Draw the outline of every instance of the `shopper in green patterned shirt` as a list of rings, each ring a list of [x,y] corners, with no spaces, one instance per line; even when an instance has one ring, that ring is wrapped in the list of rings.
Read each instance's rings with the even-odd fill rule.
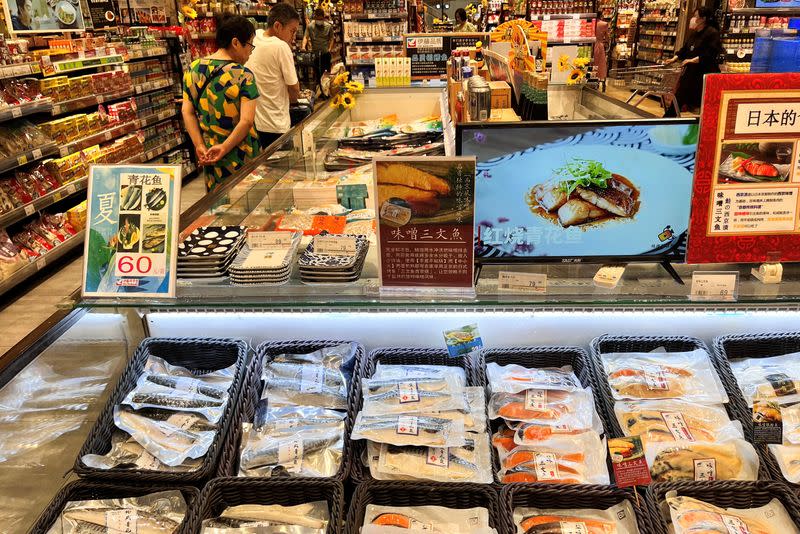
[[[224,15],[217,23],[216,43],[219,50],[209,57],[195,60],[184,76],[184,87],[182,113],[187,130],[194,145],[198,160],[205,168],[205,181],[208,192],[213,190],[229,176],[239,170],[246,160],[257,156],[259,145],[254,126],[256,105],[259,94],[253,73],[244,66],[253,49],[254,27],[245,17],[234,15]]]

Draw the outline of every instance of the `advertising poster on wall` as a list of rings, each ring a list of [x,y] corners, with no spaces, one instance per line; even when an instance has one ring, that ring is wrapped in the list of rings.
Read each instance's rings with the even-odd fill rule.
[[[167,22],[166,2],[162,0],[129,0],[130,12],[128,16],[132,19],[131,23],[136,24],[163,24]]]
[[[13,34],[52,33],[56,33],[74,31],[81,32],[85,30],[84,22],[80,0],[7,0],[3,3],[8,29]]]
[[[175,289],[181,174],[181,166],[140,165],[95,165],[91,167],[88,188],[87,230],[84,253],[83,295],[91,297],[100,296],[129,297],[158,296],[175,296]]]
[[[407,34],[404,41],[406,56],[411,58],[411,71],[412,79],[446,79],[447,65],[452,51],[462,47],[473,48],[478,40],[488,44],[489,33],[460,33],[456,34]]]
[[[687,260],[692,263],[800,261],[800,161],[798,157],[798,140],[800,136],[800,73],[783,73],[779,74],[706,75],[694,188],[691,225]]]
[[[101,29],[118,26],[120,24],[117,5],[117,2],[113,0],[87,0],[92,26],[95,29]]]
[[[375,187],[377,198],[380,274],[382,287],[416,287],[471,288],[473,284],[474,244],[474,212],[475,157],[435,157],[420,158],[404,157],[374,158]]]

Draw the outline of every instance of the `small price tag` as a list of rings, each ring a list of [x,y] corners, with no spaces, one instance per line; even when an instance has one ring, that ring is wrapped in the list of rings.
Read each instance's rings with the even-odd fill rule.
[[[57,202],[61,200],[62,196],[62,193],[60,192],[53,194],[53,202]]]
[[[110,131],[106,131],[105,133],[104,131],[104,136],[105,140],[111,140],[112,138],[112,134]]]
[[[534,411],[544,411],[547,406],[547,390],[539,389],[528,389],[525,393],[525,408]]]
[[[67,156],[70,152],[69,148],[67,147],[62,147],[59,149],[59,153],[60,157],[64,157]]]
[[[418,418],[415,416],[398,416],[397,423],[397,428],[396,430],[397,434],[410,435],[419,435],[418,426]]]
[[[625,437],[609,439],[608,445],[617,487],[624,487],[650,484],[652,480],[647,462],[644,456],[642,441],[640,436],[629,436]]]
[[[723,523],[729,534],[749,534],[750,531],[747,525],[741,518],[725,514],[721,514],[721,518]]]
[[[549,21],[551,17],[550,16],[549,14],[545,14],[544,16],[543,14],[542,20],[547,21]]]
[[[339,256],[351,256],[356,254],[356,240],[354,237],[332,236],[316,236],[314,239],[314,253],[319,254],[323,254]]]
[[[41,270],[42,269],[46,266],[46,258],[43,257],[36,261],[36,265],[37,271]]]
[[[42,153],[41,149],[36,149],[32,151],[32,158],[34,159],[38,159],[42,157]]]
[[[572,42],[572,38],[568,37],[565,37],[563,41],[566,44],[570,44]]]
[[[27,156],[23,155],[21,157],[20,155],[17,159],[19,165],[23,165],[27,163],[28,159],[27,160]]]
[[[95,101],[96,99],[96,103],[99,104],[103,103],[104,99],[102,95],[97,95]]]
[[[694,467],[694,480],[702,482],[712,481],[717,479],[716,472],[716,461],[712,458],[706,458],[702,459],[693,459]]]
[[[685,421],[683,414],[679,412],[660,412],[668,430],[676,441],[696,441],[688,426]]]
[[[625,266],[620,266],[610,265],[608,266],[603,266],[598,270],[593,279],[593,283],[597,286],[611,289],[616,287],[625,271]]]
[[[32,215],[35,211],[33,204],[26,204],[24,207],[24,211],[27,216]]]
[[[734,301],[737,299],[738,281],[738,272],[708,272],[697,272],[693,273],[690,297],[691,300],[700,301]]]
[[[291,245],[293,237],[292,232],[278,231],[249,231],[247,234],[247,244],[250,249],[256,249],[282,247]]]
[[[560,479],[559,471],[556,456],[554,453],[544,452],[534,452],[534,462],[536,470],[536,476],[539,481],[554,480]]]
[[[546,293],[547,279],[547,274],[500,271],[498,275],[498,289],[506,291],[511,291],[525,293]]]
[[[22,116],[22,110],[18,107],[16,107],[11,109],[11,113],[12,117],[17,118],[21,116]]]
[[[66,188],[66,192],[67,194],[71,194],[75,193],[77,189],[76,188],[74,184],[68,184]]]
[[[575,521],[560,521],[560,534],[590,534],[589,528],[585,522]]]
[[[62,112],[62,108],[60,105],[56,104],[57,105],[53,105],[52,109],[52,113],[53,115],[57,115],[61,113]]]
[[[573,20],[577,20],[581,18],[580,14],[579,14],[575,13],[577,14],[572,14],[572,18]]]
[[[438,467],[449,468],[449,449],[444,447],[428,447],[426,459],[426,464]]]
[[[166,421],[167,424],[184,431],[192,427],[197,419],[194,415],[187,413],[177,413],[170,416]]]

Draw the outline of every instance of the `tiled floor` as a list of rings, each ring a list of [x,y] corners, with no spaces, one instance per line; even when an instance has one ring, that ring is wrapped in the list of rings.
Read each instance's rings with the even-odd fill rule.
[[[25,283],[12,292],[3,296],[0,311],[0,357],[26,336],[34,329],[52,315],[71,293],[80,287],[82,271],[81,247],[61,262],[51,265],[43,275]],[[181,201],[183,211],[202,198],[205,193],[205,189],[202,177],[197,177],[183,186]]]

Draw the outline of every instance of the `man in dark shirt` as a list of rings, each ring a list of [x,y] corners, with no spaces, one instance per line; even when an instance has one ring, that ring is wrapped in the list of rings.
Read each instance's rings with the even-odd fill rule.
[[[11,16],[12,28],[15,30],[32,30],[31,26],[33,17],[33,11],[32,0],[16,0],[17,14]]]
[[[302,44],[302,49],[307,51],[310,50],[317,54],[316,71],[317,82],[319,82],[324,73],[329,73],[331,66],[331,52],[334,40],[334,30],[332,25],[325,21],[325,11],[321,8],[317,8],[314,12],[313,20],[307,27]]]

